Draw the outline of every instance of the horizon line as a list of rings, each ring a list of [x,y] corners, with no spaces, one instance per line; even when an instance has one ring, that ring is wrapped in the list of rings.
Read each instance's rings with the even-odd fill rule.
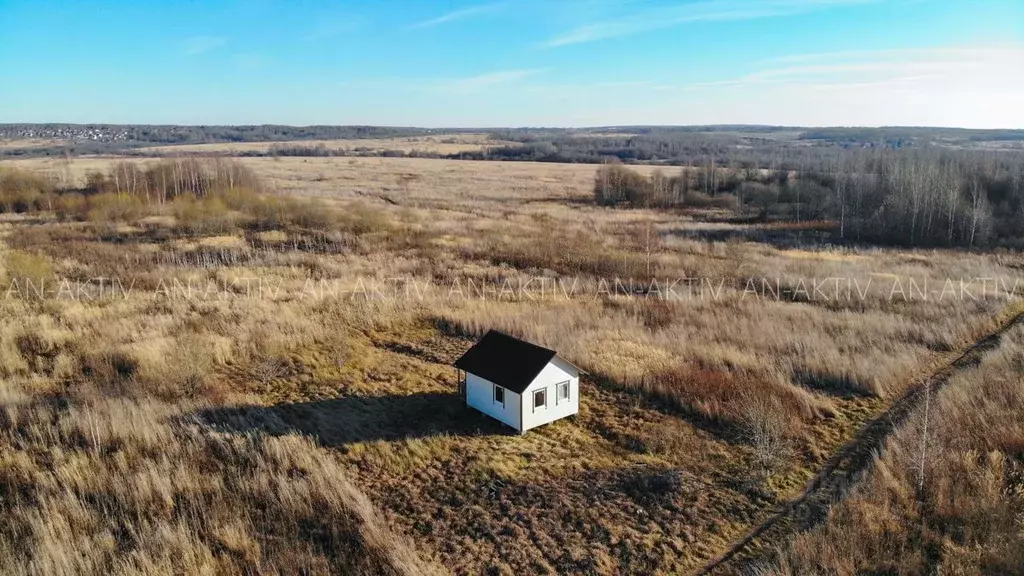
[[[661,128],[746,128],[769,129],[798,129],[802,130],[835,128],[848,129],[933,129],[983,131],[1024,131],[1024,127],[979,128],[948,125],[902,125],[898,124],[876,125],[849,125],[837,124],[803,125],[745,123],[684,124],[616,124],[577,126],[537,125],[512,125],[442,126],[357,123],[330,124],[242,123],[219,124],[203,123],[153,123],[135,122],[131,123],[94,121],[90,122],[72,122],[50,121],[41,122],[25,121],[0,122],[0,127],[7,127],[23,125],[32,126],[88,126],[133,127],[141,126],[202,128],[219,127],[271,127],[304,128],[327,127],[348,128],[352,127],[369,128],[430,130],[486,131],[493,130],[591,130],[636,128],[640,129]]]

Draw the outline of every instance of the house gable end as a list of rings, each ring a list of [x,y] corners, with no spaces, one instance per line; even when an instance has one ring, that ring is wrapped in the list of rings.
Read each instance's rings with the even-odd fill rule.
[[[578,370],[571,364],[556,355],[537,375],[525,389],[524,393],[544,388],[549,385],[564,380],[576,380],[579,376]]]

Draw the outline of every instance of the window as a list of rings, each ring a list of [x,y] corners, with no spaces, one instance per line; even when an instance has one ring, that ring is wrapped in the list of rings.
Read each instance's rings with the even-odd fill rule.
[[[504,388],[500,387],[501,386],[494,385],[494,402],[502,404],[504,407]]]
[[[534,411],[538,408],[542,408],[546,407],[546,390],[539,390],[534,392]]]
[[[564,381],[556,384],[556,405],[561,401],[568,401],[570,393],[570,381]]]

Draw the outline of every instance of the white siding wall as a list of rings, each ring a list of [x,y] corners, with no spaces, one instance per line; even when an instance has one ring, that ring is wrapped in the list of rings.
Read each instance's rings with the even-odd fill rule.
[[[523,409],[522,420],[523,424],[522,431],[551,422],[558,419],[578,413],[579,407],[579,384],[578,371],[572,366],[556,356],[538,375],[522,395]],[[570,381],[569,400],[556,400],[556,383]],[[542,389],[547,390],[546,406],[534,409],[534,392]]]
[[[466,376],[467,396],[467,404],[496,419],[518,430],[522,429],[521,424],[520,396],[505,388],[504,395],[504,406],[500,403],[494,402],[493,389],[493,383],[485,379],[467,372]]]

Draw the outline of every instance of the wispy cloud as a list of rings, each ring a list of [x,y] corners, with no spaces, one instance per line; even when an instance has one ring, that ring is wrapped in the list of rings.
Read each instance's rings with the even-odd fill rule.
[[[461,20],[485,13],[493,11],[501,7],[501,3],[486,4],[473,6],[449,12],[434,18],[414,23],[406,27],[408,30],[427,28],[432,27],[454,21]]]
[[[511,84],[541,73],[547,70],[542,68],[529,69],[503,70],[490,72],[473,76],[439,81],[433,86],[456,92],[475,92],[495,86]]]
[[[688,90],[721,87],[742,87],[773,84],[835,89],[840,88],[922,90],[939,89],[946,90],[971,89],[983,86],[987,89],[996,90],[1006,87],[1018,90],[1024,83],[1006,71],[1024,69],[1024,48],[1014,47],[1006,48],[963,47],[959,48],[930,48],[822,53],[790,56],[773,60],[774,66],[734,78],[687,85]]]
[[[393,91],[406,90],[422,91],[437,94],[469,94],[483,91],[490,88],[513,89],[517,92],[542,94],[546,96],[565,96],[584,100],[599,91],[603,94],[624,94],[635,95],[668,90],[679,91],[681,86],[646,80],[632,80],[585,82],[563,82],[550,73],[552,68],[533,68],[527,69],[497,70],[470,76],[424,79],[393,77],[352,79],[340,81],[335,84],[349,88],[373,88]]]
[[[196,55],[204,53],[222,46],[226,44],[227,40],[221,37],[207,36],[195,36],[185,39],[181,44],[182,50],[187,55]]]
[[[496,87],[506,88],[527,89],[533,87],[533,83],[526,85],[523,81],[548,71],[548,68],[496,70],[469,76],[459,77],[412,78],[400,77],[355,78],[339,81],[336,85],[351,88],[396,91],[414,91],[446,96],[477,93]]]
[[[544,43],[544,47],[556,47],[590,42],[668,28],[689,23],[719,21],[738,21],[801,14],[839,6],[874,2],[879,0],[706,0],[687,4],[620,15],[616,18],[581,26],[554,37]]]

